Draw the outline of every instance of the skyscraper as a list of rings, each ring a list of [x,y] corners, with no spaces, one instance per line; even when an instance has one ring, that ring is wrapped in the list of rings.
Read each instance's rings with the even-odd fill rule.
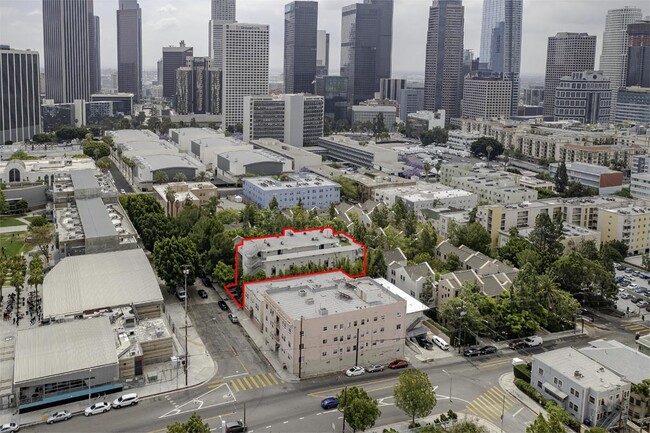
[[[650,88],[650,21],[643,21],[635,23],[629,24],[627,32],[628,38],[628,46],[626,86],[638,86],[646,88]]]
[[[236,0],[212,0],[211,5],[211,19],[209,23],[209,55],[212,59],[212,66],[219,68],[223,68],[223,24],[236,22]]]
[[[95,38],[95,24],[92,0],[43,0],[44,63],[45,67],[46,83],[45,91],[47,99],[52,99],[58,103],[65,103],[72,102],[76,99],[90,99],[91,89],[96,85],[92,82],[94,71],[97,67],[92,51],[96,51]]]
[[[221,114],[221,70],[211,65],[211,61],[209,57],[194,57],[187,60],[187,65],[183,67],[178,68],[176,72],[176,95],[175,100],[176,108],[179,114]]]
[[[41,132],[40,89],[40,69],[38,52],[12,49],[8,46],[0,45],[0,99],[2,103],[0,107],[0,144],[8,141],[17,142],[31,140],[34,134]]]
[[[91,35],[90,54],[91,60],[91,94],[98,93],[101,89],[101,61],[100,38],[100,18],[97,16],[92,16],[91,19],[92,26]]]
[[[345,6],[342,11],[341,42],[341,76],[348,77],[348,101],[352,104],[357,104],[362,101],[373,98],[375,92],[379,90],[379,78],[390,78],[392,57],[392,28],[393,0],[365,0],[364,3]]]
[[[447,119],[460,117],[461,84],[463,63],[463,47],[464,7],[461,0],[434,0],[430,9],[426,50],[425,91],[424,110],[435,111],[442,109],[446,110]]]
[[[173,98],[176,93],[176,70],[181,67],[185,66],[187,63],[187,59],[193,57],[193,47],[186,47],[184,41],[180,41],[179,47],[170,46],[168,47],[163,47],[163,78],[162,82],[163,88],[163,98]]]
[[[327,76],[329,73],[329,48],[330,34],[323,30],[317,30],[317,42],[316,65],[316,76]]]
[[[599,68],[610,81],[612,94],[612,110],[615,114],[616,99],[618,88],[626,86],[628,45],[627,34],[628,24],[642,20],[642,13],[641,9],[627,6],[623,8],[609,10],[606,17],[603,39],[602,52],[600,57]]]
[[[223,29],[223,58],[222,81],[223,85],[222,110],[224,127],[236,125],[243,122],[243,100],[246,95],[266,95],[269,91],[269,26],[260,24],[226,23]]]
[[[517,112],[519,89],[519,80],[521,57],[521,45],[523,0],[485,0],[484,5],[482,29],[481,54],[479,61],[483,68],[502,74],[504,79],[512,81],[512,97],[510,115],[515,116]]]
[[[611,93],[609,80],[599,71],[580,71],[561,78],[556,89],[554,120],[574,120],[588,124],[608,123],[610,119]],[[578,87],[581,92],[574,92]]]
[[[285,93],[311,93],[313,89],[313,82],[316,75],[317,41],[318,9],[318,1],[295,1],[285,5],[284,26],[284,87]]]
[[[118,84],[118,91],[121,92],[133,93],[135,101],[139,102],[141,98],[142,82],[142,29],[141,10],[136,0],[120,0],[119,8],[116,12],[117,16]]]
[[[596,36],[591,36],[586,33],[574,33],[562,32],[553,37],[548,37],[546,68],[545,75],[544,108],[543,112],[545,117],[550,117],[554,116],[555,97],[555,92],[561,78],[565,76],[570,76],[573,72],[590,70],[594,70],[596,43]]]

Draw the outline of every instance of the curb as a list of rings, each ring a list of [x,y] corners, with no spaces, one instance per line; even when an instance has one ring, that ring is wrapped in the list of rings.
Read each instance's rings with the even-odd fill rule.
[[[527,396],[523,395],[523,398],[520,394],[521,393],[516,387],[513,382],[514,392],[508,387],[504,387],[502,384],[502,381],[506,381],[504,378],[505,376],[512,375],[512,373],[505,373],[499,377],[498,381],[501,388],[502,389],[513,397],[517,399],[521,403],[530,410],[537,415],[544,413],[544,409],[536,405],[531,406]]]

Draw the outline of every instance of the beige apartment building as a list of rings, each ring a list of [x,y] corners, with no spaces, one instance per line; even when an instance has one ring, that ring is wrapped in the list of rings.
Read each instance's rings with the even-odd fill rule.
[[[302,378],[346,370],[354,365],[365,366],[374,363],[384,364],[403,357],[407,323],[407,301],[390,290],[376,280],[366,277],[353,279],[340,272],[334,272],[247,284],[245,311],[262,334],[264,339],[262,350],[269,350],[276,356],[289,373]]]
[[[176,182],[165,184],[153,185],[154,197],[162,206],[168,216],[176,218],[186,203],[196,206],[200,206],[209,202],[212,197],[219,198],[218,188],[213,184],[209,182]],[[173,191],[174,195],[173,200],[168,197],[169,191]]]
[[[650,252],[650,208],[640,206],[630,206],[606,209],[599,209],[598,222],[598,230],[601,234],[602,241],[619,240],[628,245],[630,255],[637,255]]]

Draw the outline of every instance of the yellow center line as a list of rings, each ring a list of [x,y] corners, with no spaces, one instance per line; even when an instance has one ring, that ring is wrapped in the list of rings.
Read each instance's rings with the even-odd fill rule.
[[[231,413],[227,413],[211,417],[203,418],[202,417],[202,421],[206,422],[212,420],[219,418],[221,418],[235,414],[237,412],[229,412]],[[160,429],[149,432],[150,433],[157,433],[166,432],[169,430],[166,428],[162,428],[164,429]]]

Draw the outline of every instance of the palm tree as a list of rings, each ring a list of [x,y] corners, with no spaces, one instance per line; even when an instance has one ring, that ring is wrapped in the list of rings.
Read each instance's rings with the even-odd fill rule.
[[[167,202],[167,214],[168,216],[172,216],[173,212],[173,207],[175,200],[176,193],[175,193],[174,189],[170,186],[168,186],[165,191],[165,195]]]
[[[195,179],[196,181],[203,182],[207,181],[208,179],[207,173],[204,171],[200,171],[197,175]]]
[[[423,165],[423,166],[425,173],[425,181],[428,182],[429,174],[429,173],[431,169],[431,164],[427,162],[426,161]]]

